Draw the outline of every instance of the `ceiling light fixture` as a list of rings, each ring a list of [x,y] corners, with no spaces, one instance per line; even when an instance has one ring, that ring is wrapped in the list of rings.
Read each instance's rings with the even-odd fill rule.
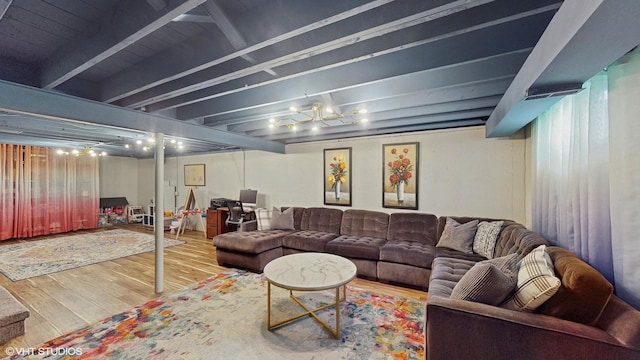
[[[57,149],[56,152],[59,155],[70,155],[79,156],[86,155],[94,157],[97,156],[107,156],[107,152],[103,151],[99,153],[94,150],[89,146],[85,146],[82,150],[74,149],[70,151],[65,150],[61,149]]]
[[[293,113],[306,117],[301,120],[293,117],[277,118],[269,118],[269,128],[274,128],[284,126],[293,131],[300,129],[298,125],[311,124],[311,130],[316,131],[322,128],[344,124],[351,124],[366,123],[369,119],[357,117],[359,115],[367,113],[366,109],[355,110],[347,114],[338,112],[329,106],[325,107],[321,103],[316,103],[308,110],[302,110],[292,106],[288,109]]]
[[[126,142],[123,146],[127,149],[135,148],[140,149],[144,151],[148,151],[152,149],[156,141],[156,139],[152,136],[147,136],[145,140],[141,139],[135,140],[135,145]],[[180,149],[178,150],[184,149],[183,142],[178,140],[174,138],[169,138],[165,137],[164,139],[163,148],[167,148],[168,145],[171,148]]]

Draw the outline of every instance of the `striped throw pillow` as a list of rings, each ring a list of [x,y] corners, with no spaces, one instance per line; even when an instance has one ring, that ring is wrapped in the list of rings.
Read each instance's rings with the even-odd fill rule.
[[[467,271],[454,287],[452,292],[449,298],[483,303],[496,306],[502,302],[506,297],[510,295],[517,283],[516,278],[517,254],[512,254],[506,256],[478,262],[472,268]]]
[[[271,228],[271,224],[272,210],[268,209],[260,208],[255,210],[255,214],[257,222],[257,230],[270,230]]]
[[[508,309],[517,310],[527,312],[532,312],[555,294],[561,285],[561,281],[555,276],[553,264],[549,256],[546,252],[546,245],[540,245],[524,257],[518,264],[518,276],[517,287],[513,295],[508,298],[501,306]]]

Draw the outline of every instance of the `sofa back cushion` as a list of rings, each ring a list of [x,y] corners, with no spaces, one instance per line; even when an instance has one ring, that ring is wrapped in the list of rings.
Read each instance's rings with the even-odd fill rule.
[[[301,230],[301,224],[303,213],[305,209],[304,207],[293,207],[294,215],[294,229],[297,230]],[[281,207],[281,211],[285,211],[290,207]]]
[[[394,213],[389,216],[389,223],[387,240],[392,241],[412,241],[432,245],[436,245],[436,234],[438,221],[436,215],[421,213]]]
[[[561,285],[557,293],[539,308],[539,312],[564,319],[589,325],[595,325],[612,295],[613,291],[613,286],[604,276],[570,251],[556,246],[547,247],[547,252],[553,262],[556,274],[561,280]]]
[[[302,214],[300,225],[300,230],[311,231],[318,231],[339,234],[343,215],[343,211],[339,209],[316,207],[311,207],[309,208],[305,208]]]
[[[365,210],[357,210],[349,209],[344,212],[340,229],[340,234],[353,236],[381,238],[386,239],[388,230],[389,218],[388,214],[380,212]]]
[[[496,243],[494,253],[494,257],[505,256],[514,253],[518,253],[520,259],[522,258],[541,245],[549,245],[548,241],[538,233],[528,230],[523,226],[511,221],[504,225]]]

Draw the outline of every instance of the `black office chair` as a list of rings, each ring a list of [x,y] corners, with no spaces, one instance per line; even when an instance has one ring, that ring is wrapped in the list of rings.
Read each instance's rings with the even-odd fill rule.
[[[244,220],[245,214],[243,209],[242,202],[238,201],[228,200],[226,202],[226,206],[228,209],[228,214],[227,218],[225,222],[227,226],[234,225],[238,229]]]

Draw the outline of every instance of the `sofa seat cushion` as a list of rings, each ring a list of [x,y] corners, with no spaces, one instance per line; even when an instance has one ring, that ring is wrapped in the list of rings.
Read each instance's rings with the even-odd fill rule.
[[[435,252],[435,256],[438,257],[452,258],[468,260],[476,262],[481,261],[487,259],[485,257],[479,254],[474,254],[476,253],[470,254],[464,253],[459,251],[447,248],[441,247],[436,247]]]
[[[303,230],[284,236],[282,240],[282,244],[284,247],[298,250],[313,252],[325,252],[325,248],[327,243],[339,236],[339,234],[327,232],[307,230]]]
[[[410,241],[393,241],[385,244],[380,251],[380,260],[395,263],[400,263],[425,268],[431,268],[431,265],[435,256],[435,247],[432,245],[426,244],[422,242]]]
[[[289,230],[257,230],[259,231],[239,232],[233,232],[221,234],[213,238],[214,246],[232,251],[256,254],[282,246],[282,239],[284,236],[293,232]]]
[[[382,238],[363,236],[365,237],[345,235],[341,235],[327,243],[326,248],[327,252],[351,258],[367,259],[372,260],[379,260],[380,249],[388,241]]]
[[[475,261],[452,258],[436,257],[432,263],[431,278],[429,284],[429,297],[437,296],[449,298],[455,286],[460,280],[476,263]]]

